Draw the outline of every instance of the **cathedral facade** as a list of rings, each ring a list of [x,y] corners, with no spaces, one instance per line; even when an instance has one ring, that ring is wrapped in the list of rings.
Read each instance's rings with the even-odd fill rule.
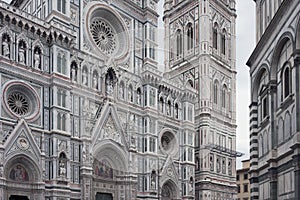
[[[0,116],[0,199],[7,200],[45,199],[50,200],[108,200],[155,199],[170,200],[193,199],[233,199],[236,193],[235,176],[235,0],[164,1],[165,42],[165,70],[158,68],[158,56],[162,53],[158,49],[158,0],[103,0],[99,1],[79,0],[14,0],[9,4],[0,1],[0,94],[1,99]]]
[[[256,31],[257,45],[247,63],[250,68],[251,86],[250,125],[250,169],[251,199],[269,199],[273,200],[294,199],[300,199],[300,194],[299,188],[300,180],[299,131],[300,130],[299,101],[299,74],[300,24],[300,5],[299,1],[280,0],[281,1],[264,1],[260,0],[256,2]]]

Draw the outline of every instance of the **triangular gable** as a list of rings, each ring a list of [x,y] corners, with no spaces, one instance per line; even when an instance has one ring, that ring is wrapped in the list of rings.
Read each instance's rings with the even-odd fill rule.
[[[173,161],[171,156],[168,156],[168,157],[165,163],[161,172],[161,177],[165,177],[160,181],[163,183],[169,179],[173,180],[174,183],[177,183],[178,181],[178,173],[176,169]]]
[[[118,116],[116,110],[112,104],[108,102],[103,108],[101,112],[101,114],[97,121],[95,128],[93,129],[92,138],[93,143],[92,146],[93,147],[98,143],[104,140],[111,140],[117,143],[122,146],[125,146],[128,150],[128,144],[120,122],[121,121]]]
[[[37,163],[41,163],[41,152],[33,137],[33,136],[29,127],[24,119],[21,119],[16,126],[7,140],[6,144],[4,146],[5,150],[4,152],[4,156],[7,161],[7,158],[10,158],[19,154],[25,154],[34,159]]]

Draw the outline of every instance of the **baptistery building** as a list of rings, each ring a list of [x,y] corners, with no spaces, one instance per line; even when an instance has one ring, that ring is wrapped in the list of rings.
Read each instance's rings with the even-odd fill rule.
[[[300,107],[299,95],[300,33],[300,2],[296,1],[282,0],[278,1],[264,0],[256,0],[256,32],[257,44],[252,54],[247,63],[250,68],[251,86],[250,125],[250,185],[251,199],[269,199],[273,200],[294,199],[300,199],[300,193],[299,189],[300,179],[300,157],[299,153]]]
[[[0,200],[123,200],[146,199],[178,200],[185,199],[233,199],[236,193],[235,174],[235,80],[235,0],[164,1],[164,8],[158,8],[158,0],[100,0],[96,1],[84,0],[14,0],[9,3],[0,2]],[[163,15],[165,27],[165,50],[160,50],[158,40],[163,35],[157,34],[159,11],[164,11]],[[163,69],[159,67],[158,56],[165,54],[165,64]]]

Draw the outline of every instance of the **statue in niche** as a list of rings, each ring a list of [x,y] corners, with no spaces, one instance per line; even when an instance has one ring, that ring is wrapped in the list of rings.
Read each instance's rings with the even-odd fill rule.
[[[111,80],[107,79],[106,80],[106,93],[108,94],[112,94],[113,92],[113,82]]]
[[[87,86],[88,79],[87,70],[85,69],[83,69],[82,74],[82,84],[86,86]]]
[[[133,100],[133,92],[131,87],[129,87],[128,96],[128,101],[132,102]]]
[[[34,54],[34,68],[36,69],[40,69],[41,61],[40,55],[38,50],[37,48]]]
[[[7,58],[11,57],[10,56],[10,51],[9,44],[7,38],[5,38],[2,43],[3,55]]]
[[[141,93],[139,89],[137,91],[137,104],[140,105],[141,103]]]
[[[175,114],[176,118],[180,117],[178,115],[178,108],[175,109]]]
[[[136,140],[135,136],[131,136],[131,145],[134,149],[136,146]]]
[[[156,187],[156,173],[154,169],[151,174],[151,189],[155,189]]]
[[[167,116],[168,115],[172,114],[170,112],[170,107],[169,103],[166,107]]]
[[[124,99],[124,87],[122,83],[121,83],[119,87],[119,95],[121,99]]]
[[[72,82],[76,82],[77,80],[77,75],[76,68],[73,66],[71,69],[71,74]]]
[[[112,68],[109,68],[105,77],[105,81],[106,93],[108,95],[112,95],[114,91],[114,84],[116,79],[115,74]]]
[[[64,161],[60,160],[59,163],[59,176],[64,177],[65,177],[66,174],[66,170]]]
[[[189,183],[189,193],[193,193],[193,179],[191,176]]]
[[[21,43],[19,47],[19,53],[18,51],[19,61],[21,64],[25,64],[25,49],[23,48],[25,48],[23,44]]]
[[[93,75],[93,87],[94,89],[98,89],[98,77],[96,73]]]

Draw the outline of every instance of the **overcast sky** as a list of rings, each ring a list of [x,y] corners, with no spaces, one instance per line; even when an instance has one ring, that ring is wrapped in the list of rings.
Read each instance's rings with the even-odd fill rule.
[[[255,4],[253,0],[236,0],[237,4],[237,23],[236,27],[237,33],[237,60],[236,64],[237,68],[237,124],[237,150],[245,154],[243,157],[238,159],[237,166],[239,169],[241,165],[239,161],[249,158],[249,111],[248,107],[250,104],[249,96],[250,98],[249,73],[248,67],[245,64],[255,46]],[[162,8],[163,0],[160,0],[159,7]],[[163,42],[163,37],[159,37],[160,40],[159,43]],[[6,2],[10,2],[10,0],[5,0]]]
[[[255,46],[255,4],[253,0],[237,0],[237,30],[237,60],[236,64],[237,68],[237,126],[238,124],[237,133],[237,150],[242,152],[246,154],[242,158],[238,159],[237,166],[239,168],[241,167],[241,163],[239,161],[249,158],[249,112],[250,98],[249,69],[245,64],[253,51]]]

